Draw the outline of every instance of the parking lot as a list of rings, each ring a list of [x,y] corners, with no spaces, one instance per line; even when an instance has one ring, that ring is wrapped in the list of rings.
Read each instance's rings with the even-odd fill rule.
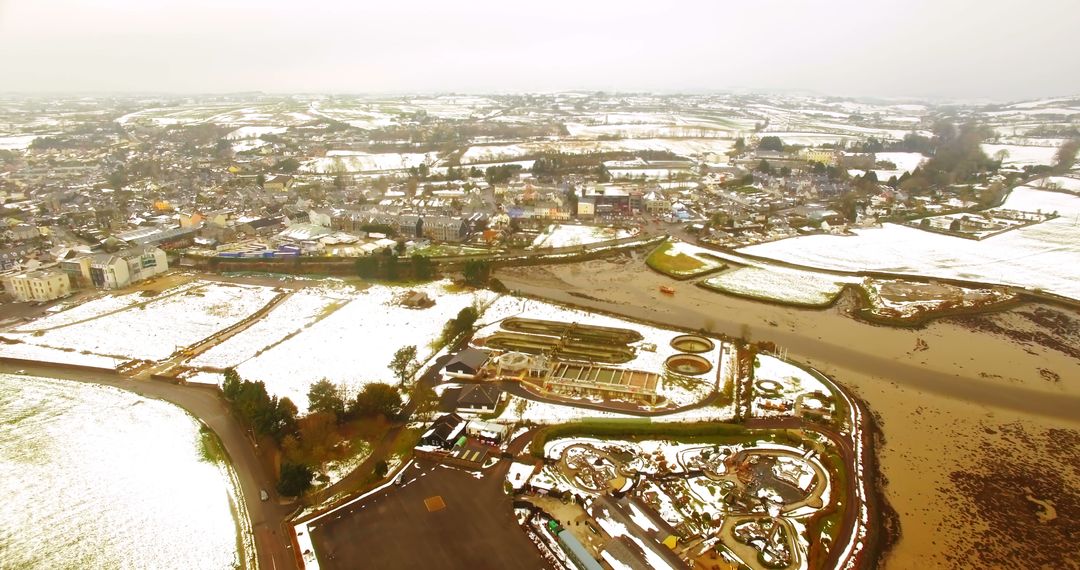
[[[510,499],[501,489],[509,461],[503,460],[482,479],[477,479],[473,473],[436,464],[430,461],[418,461],[407,467],[401,477],[403,485],[390,487],[375,495],[315,521],[311,526],[311,536],[322,568],[433,569],[512,569],[533,570],[550,567],[516,523]]]

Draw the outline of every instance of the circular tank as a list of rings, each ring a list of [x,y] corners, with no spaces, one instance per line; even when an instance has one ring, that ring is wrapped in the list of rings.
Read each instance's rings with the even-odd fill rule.
[[[692,354],[677,354],[668,358],[665,362],[666,368],[670,371],[679,374],[691,376],[695,376],[707,373],[712,369],[712,365],[705,359],[699,356]]]
[[[715,345],[710,339],[696,335],[682,335],[674,338],[671,342],[671,346],[676,349],[686,353],[701,353],[708,352],[714,349]]]

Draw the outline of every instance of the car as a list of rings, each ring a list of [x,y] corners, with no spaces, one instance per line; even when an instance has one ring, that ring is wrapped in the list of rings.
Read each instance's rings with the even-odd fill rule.
[[[260,500],[264,502],[269,500],[269,496],[266,490],[260,490]]]

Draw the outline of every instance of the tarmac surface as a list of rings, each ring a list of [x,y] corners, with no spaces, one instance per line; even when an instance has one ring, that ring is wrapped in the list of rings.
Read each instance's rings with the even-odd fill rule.
[[[481,480],[473,473],[427,460],[416,460],[401,473],[402,486],[391,486],[361,501],[330,513],[310,523],[311,535],[322,569],[349,568],[411,569],[415,568],[532,570],[550,567],[516,522],[510,498],[501,488],[511,460],[503,458],[497,465],[485,471]],[[430,512],[424,500],[440,496],[446,507]]]

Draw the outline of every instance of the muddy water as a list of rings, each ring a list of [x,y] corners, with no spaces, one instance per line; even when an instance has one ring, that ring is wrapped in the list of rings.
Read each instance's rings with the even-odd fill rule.
[[[1062,472],[1062,483],[1043,493],[1059,495],[1056,504],[1073,504],[1080,493],[1080,472],[1074,467],[1040,465],[1044,435],[1062,426],[1075,435],[1080,423],[1080,361],[1061,352],[1034,344],[1021,344],[1000,335],[977,332],[955,323],[938,321],[919,331],[869,325],[850,318],[842,305],[819,311],[788,308],[725,296],[655,274],[639,263],[598,260],[584,264],[501,270],[498,276],[510,288],[558,300],[695,329],[772,341],[789,350],[789,357],[811,363],[850,387],[867,402],[882,424],[886,441],[879,451],[888,499],[900,516],[902,535],[886,562],[886,568],[978,568],[1020,561],[987,547],[998,559],[978,560],[975,553],[959,554],[992,538],[994,507],[964,494],[957,485],[968,474],[977,473],[998,455],[1008,455],[1021,464]],[[676,288],[675,296],[663,295],[657,290],[661,284]],[[1022,489],[1009,487],[994,493],[1022,496]],[[1040,370],[1051,370],[1061,379],[1051,382]],[[1029,435],[1017,443],[1016,430]],[[1063,568],[1080,562],[1063,560]],[[1041,523],[1029,516],[1031,526]]]

